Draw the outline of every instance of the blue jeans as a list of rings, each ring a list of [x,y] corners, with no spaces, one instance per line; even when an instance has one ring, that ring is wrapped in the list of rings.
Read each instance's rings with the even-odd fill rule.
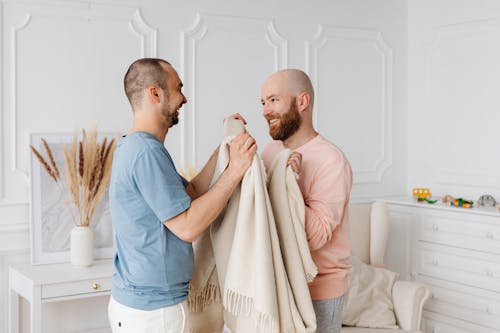
[[[313,305],[316,316],[317,324],[317,329],[316,333],[340,333],[341,328],[342,324],[342,310],[343,306],[344,296],[340,296],[340,297],[332,299],[320,300],[313,301]]]

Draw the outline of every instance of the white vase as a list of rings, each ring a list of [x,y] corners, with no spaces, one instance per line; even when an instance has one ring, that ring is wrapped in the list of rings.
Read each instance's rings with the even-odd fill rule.
[[[71,260],[71,264],[77,266],[88,266],[92,264],[94,259],[94,241],[93,231],[90,227],[86,226],[77,226],[72,229],[71,233],[70,256]]]

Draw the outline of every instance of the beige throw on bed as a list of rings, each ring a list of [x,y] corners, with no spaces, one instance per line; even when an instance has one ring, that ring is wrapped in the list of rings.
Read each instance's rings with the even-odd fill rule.
[[[213,310],[221,299],[224,307],[224,321],[233,333],[277,332],[284,333],[315,332],[316,321],[306,281],[314,279],[316,270],[309,253],[304,227],[304,203],[292,172],[285,166],[290,151],[279,155],[279,162],[274,163],[270,171],[270,192],[274,198],[270,199],[267,191],[265,170],[259,156],[255,155],[251,166],[230,199],[224,212],[194,244],[195,260],[195,271],[191,283],[188,301],[190,312],[188,324],[192,332],[221,332],[221,318],[213,318],[221,315],[221,311]],[[224,125],[224,137],[219,150],[219,155],[212,185],[229,164],[229,141],[237,134],[245,130],[240,120],[228,119]]]

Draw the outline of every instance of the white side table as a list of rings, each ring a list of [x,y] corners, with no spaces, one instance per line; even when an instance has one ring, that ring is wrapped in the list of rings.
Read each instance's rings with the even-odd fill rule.
[[[28,264],[9,267],[9,333],[19,333],[19,296],[23,297],[30,303],[30,333],[42,333],[42,303],[62,301],[107,295],[111,294],[111,279],[114,269],[112,260],[100,260],[94,262],[92,266],[86,267],[74,267],[70,263],[41,265],[32,265]]]

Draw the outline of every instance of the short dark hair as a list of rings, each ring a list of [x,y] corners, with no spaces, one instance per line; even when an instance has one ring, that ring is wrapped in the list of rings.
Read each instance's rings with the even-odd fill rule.
[[[133,109],[139,104],[143,97],[144,89],[152,85],[157,86],[165,90],[167,89],[166,82],[168,78],[168,73],[162,65],[170,65],[170,63],[162,59],[154,58],[143,58],[135,61],[131,64],[124,77],[124,87],[126,95]]]

